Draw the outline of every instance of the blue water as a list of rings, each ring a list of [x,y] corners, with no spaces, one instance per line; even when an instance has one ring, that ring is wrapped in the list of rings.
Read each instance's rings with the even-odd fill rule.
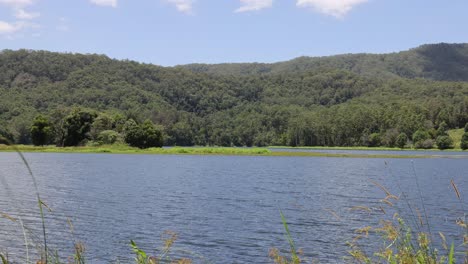
[[[174,254],[179,257],[190,257],[197,263],[269,263],[268,250],[274,247],[288,250],[279,210],[284,212],[297,247],[303,249],[305,258],[323,263],[342,263],[347,249],[346,242],[354,238],[356,228],[377,224],[380,218],[390,218],[396,212],[406,215],[408,224],[415,223],[407,204],[422,212],[426,211],[432,233],[443,232],[449,241],[460,242],[456,234],[461,233],[454,221],[466,212],[467,203],[458,201],[450,183],[453,178],[462,194],[468,195],[468,159],[389,159],[289,157],[136,155],[30,153],[25,155],[36,177],[42,199],[53,210],[45,212],[50,247],[57,249],[64,258],[71,254],[73,241],[82,241],[86,246],[86,255],[90,263],[113,263],[118,259],[124,264],[132,258],[129,242],[134,240],[150,253],[162,246],[161,236],[167,229],[178,233],[178,239],[174,246]],[[32,255],[34,251],[32,244],[40,244],[40,222],[32,183],[22,162],[16,153],[0,153],[0,212],[19,218],[24,222]],[[25,251],[22,226],[0,216],[0,252],[8,251],[11,258],[24,262]],[[386,194],[371,181],[377,182],[405,200],[395,201],[395,207],[391,208],[380,201]],[[351,209],[356,206],[368,206],[372,212]],[[72,235],[66,219],[71,219],[74,231]],[[384,207],[387,214],[383,214],[379,207]],[[434,241],[441,241],[436,235]]]

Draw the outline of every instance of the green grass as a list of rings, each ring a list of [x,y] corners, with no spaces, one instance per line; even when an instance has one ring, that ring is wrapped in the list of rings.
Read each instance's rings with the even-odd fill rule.
[[[68,147],[44,146],[43,147],[27,145],[18,145],[14,147],[0,144],[0,152],[14,152],[18,150],[22,152],[61,153],[96,153],[119,154],[144,154],[167,155],[227,155],[260,156],[293,157],[325,157],[348,158],[403,158],[407,159],[426,158],[438,158],[442,157],[453,158],[466,158],[467,155],[456,155],[452,156],[432,155],[383,154],[349,153],[333,153],[298,151],[297,152],[285,151],[272,151],[266,148],[249,148],[227,147],[183,147],[161,148],[140,149],[124,145],[91,146],[73,147]],[[313,147],[311,148],[298,148],[303,150],[312,149],[333,149],[337,150],[341,149],[350,150],[387,150],[382,148],[317,148]]]
[[[141,149],[132,147],[125,145],[115,145],[93,146],[67,147],[46,146],[16,145],[15,147],[4,145],[0,145],[0,152],[14,152],[17,150],[24,152],[63,153],[99,153],[122,154],[171,154],[175,155],[179,154],[194,155],[266,155],[271,153],[271,151],[265,148],[253,148],[207,147],[183,147],[161,148],[157,148]]]
[[[449,136],[451,137],[454,143],[454,146],[456,150],[461,150],[460,147],[461,140],[463,133],[464,135],[464,130],[462,127],[461,129],[457,129],[451,130],[448,131]]]

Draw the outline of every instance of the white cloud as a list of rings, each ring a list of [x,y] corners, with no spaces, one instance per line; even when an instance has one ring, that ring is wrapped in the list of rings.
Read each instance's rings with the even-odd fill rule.
[[[309,7],[314,9],[319,12],[339,18],[344,16],[353,8],[357,5],[368,2],[370,0],[297,0],[297,7]]]
[[[33,4],[35,2],[32,0],[0,0],[0,4],[4,4],[9,6],[18,8],[28,6]]]
[[[118,3],[118,0],[90,0],[90,2],[96,5],[101,6],[107,6],[111,7],[116,8]]]
[[[40,13],[36,12],[28,12],[23,9],[17,9],[15,12],[15,17],[19,19],[26,20],[30,20],[36,18],[40,16]]]
[[[240,12],[255,11],[271,7],[273,4],[273,0],[240,0],[242,4],[242,6],[236,10],[234,11],[236,12]]]
[[[0,21],[0,34],[11,34],[16,32],[21,29],[17,26],[17,25],[3,21]]]
[[[185,13],[191,13],[193,9],[193,6],[194,0],[165,0],[168,2],[172,4],[176,7],[178,11]]]
[[[9,36],[25,29],[35,29],[40,28],[40,25],[23,21],[20,21],[12,23],[3,21],[0,21],[0,35],[7,35]]]
[[[0,35],[4,35],[8,39],[13,39],[24,36],[24,32],[30,32],[40,28],[40,24],[32,23],[25,20],[30,20],[40,16],[40,13],[34,12],[26,12],[23,8],[34,4],[37,0],[0,0],[0,5],[6,5],[11,8],[14,13],[14,16],[19,20],[12,22],[0,21]]]

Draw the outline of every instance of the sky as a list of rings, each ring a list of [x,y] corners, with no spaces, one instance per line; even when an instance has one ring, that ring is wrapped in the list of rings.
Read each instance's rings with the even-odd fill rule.
[[[387,53],[410,49],[422,44],[446,42],[451,43],[468,42],[468,31],[467,0],[0,0],[0,49],[28,49],[64,52],[104,54],[112,58],[132,60],[166,66],[193,63],[253,62],[272,62],[288,60],[300,56],[324,56],[348,53]]]

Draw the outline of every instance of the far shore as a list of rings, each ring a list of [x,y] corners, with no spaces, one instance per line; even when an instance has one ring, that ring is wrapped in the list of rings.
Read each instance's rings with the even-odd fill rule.
[[[356,150],[389,151],[400,151],[400,149],[392,148],[377,148],[355,147],[302,147],[296,148],[275,146],[262,148],[226,147],[170,147],[142,149],[135,148],[124,145],[91,146],[73,147],[40,146],[22,145],[10,146],[4,145],[0,145],[0,152],[16,152],[18,151],[26,153],[86,153],[127,154],[143,154],[166,155],[225,155],[248,156],[265,156],[288,157],[329,157],[352,158],[403,158],[407,159],[430,158],[468,158],[468,152],[461,152],[461,150],[452,149],[444,151],[435,149],[430,151],[437,151],[441,154],[394,154],[384,153],[380,154],[354,153],[338,153],[316,152],[308,152],[305,150]],[[461,155],[443,155],[448,151],[459,151]],[[280,151],[284,148],[300,150],[298,151]],[[410,151],[415,149],[406,149]]]

